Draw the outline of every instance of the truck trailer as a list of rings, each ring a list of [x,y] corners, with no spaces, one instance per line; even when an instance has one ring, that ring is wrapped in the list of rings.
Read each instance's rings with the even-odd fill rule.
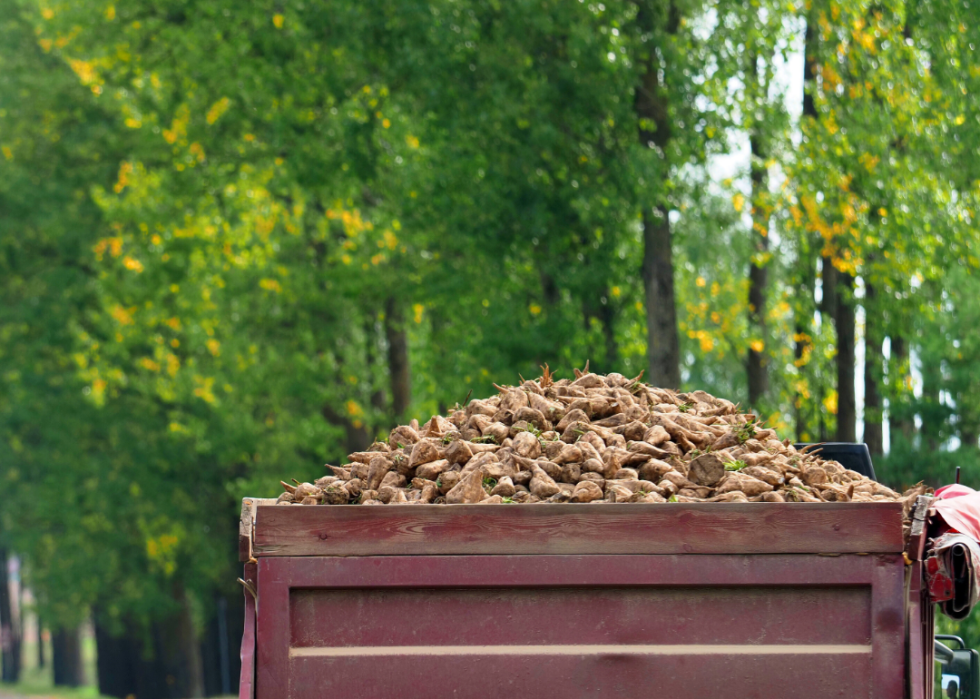
[[[532,699],[586,697],[857,697],[927,699],[932,697],[936,651],[933,611],[923,564],[935,522],[927,495],[915,503],[911,536],[902,536],[902,503],[719,503],[508,505],[424,505],[280,507],[271,500],[244,498],[240,526],[240,556],[245,565],[246,628],[242,648],[241,699],[386,698]],[[976,653],[951,642],[938,644],[940,662],[957,674],[958,697],[977,697]]]

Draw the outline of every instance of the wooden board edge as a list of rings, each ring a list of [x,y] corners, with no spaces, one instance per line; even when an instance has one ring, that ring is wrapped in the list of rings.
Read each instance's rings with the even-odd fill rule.
[[[779,503],[751,502],[607,503],[572,503],[496,504],[491,505],[469,504],[394,504],[375,506],[351,505],[324,505],[292,506],[283,509],[288,512],[312,511],[368,511],[376,513],[399,511],[447,511],[476,510],[497,511],[508,509],[520,511],[548,509],[552,511],[589,512],[622,512],[631,509],[671,508],[680,510],[709,511],[721,508],[740,509],[748,511],[771,510],[777,508],[806,508],[831,510],[874,509],[901,511],[902,503],[895,501],[874,501],[870,502],[783,502]],[[269,498],[247,498],[260,507],[276,506],[277,500]],[[930,496],[918,496],[930,500]]]
[[[247,562],[253,559],[253,540],[256,511],[259,506],[275,505],[276,499],[243,497],[239,523],[239,562]]]
[[[929,495],[919,495],[913,508],[910,538],[906,547],[906,556],[913,561],[921,561],[923,556],[927,537],[927,527],[929,512],[932,505],[933,497]]]

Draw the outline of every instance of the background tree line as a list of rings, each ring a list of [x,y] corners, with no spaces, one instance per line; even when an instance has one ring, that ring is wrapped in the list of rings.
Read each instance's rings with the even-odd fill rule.
[[[217,635],[236,647],[236,623],[215,626],[218,606],[239,607],[233,527],[242,495],[271,495],[280,476],[310,479],[402,418],[427,416],[548,363],[567,374],[573,365],[645,376],[656,385],[700,388],[743,402],[784,435],[805,441],[867,441],[885,482],[949,481],[954,464],[964,466],[969,485],[980,479],[980,302],[976,227],[980,133],[977,5],[973,0],[794,1],[596,0],[333,0],[321,3],[209,0],[8,0],[0,34],[0,549],[21,556],[67,684],[78,681],[78,625],[92,617],[98,642],[100,691],[114,696],[173,697],[217,693]],[[728,180],[717,176],[719,157],[744,152],[746,164]],[[802,95],[795,101],[784,77],[802,53]],[[4,680],[17,677],[17,645],[4,652]]]

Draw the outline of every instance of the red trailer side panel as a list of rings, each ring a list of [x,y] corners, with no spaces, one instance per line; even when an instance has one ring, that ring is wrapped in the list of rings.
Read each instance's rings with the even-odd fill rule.
[[[469,531],[489,553],[480,555],[353,555],[258,556],[257,699],[365,698],[624,697],[688,696],[780,698],[789,696],[901,698],[905,687],[904,560],[883,523],[895,523],[896,507],[851,512],[841,508],[816,525],[834,533],[833,523],[880,517],[867,555],[833,553],[833,544],[848,550],[854,542],[830,536],[811,544],[821,551],[770,555],[738,550],[757,548],[758,525],[783,514],[755,503],[736,515],[744,522],[713,545],[705,536],[697,546],[724,549],[716,554],[507,554],[521,536],[520,527],[505,525],[511,534],[488,538],[482,533],[503,526],[495,513],[481,523],[482,512],[527,509],[556,512],[566,506],[521,508],[469,507]],[[283,547],[295,546],[323,523],[299,528],[291,544],[283,515],[267,517],[270,511],[326,513],[335,508],[262,508],[255,520],[255,541],[277,539]],[[390,545],[393,517],[404,521],[413,506],[373,508],[380,538]],[[687,529],[640,532],[683,552]],[[595,549],[596,539],[575,524],[560,547]],[[771,542],[775,548],[805,548],[798,531]],[[669,517],[684,519],[683,505],[668,505]],[[604,506],[591,506],[587,515],[602,522]],[[436,540],[458,540],[464,535],[446,530]],[[547,539],[530,533],[525,538],[547,548]],[[263,522],[276,521],[275,533],[262,533]]]

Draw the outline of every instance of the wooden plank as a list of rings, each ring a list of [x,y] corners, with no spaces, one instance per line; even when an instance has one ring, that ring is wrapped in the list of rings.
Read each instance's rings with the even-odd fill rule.
[[[252,557],[252,537],[254,517],[254,498],[243,498],[239,526],[239,558],[240,562],[248,562]]]
[[[665,587],[658,586],[446,588],[292,589],[290,599],[291,648],[337,648],[475,646],[568,645],[753,645],[760,642],[783,645],[814,644],[871,646],[871,586],[812,587],[802,586],[759,586]]]
[[[255,693],[256,699],[281,699],[288,696],[288,685],[290,681],[289,650],[290,643],[289,620],[289,603],[290,583],[280,576],[289,569],[274,565],[282,559],[259,559],[257,566],[257,586],[260,592],[257,614]]]
[[[914,562],[907,572],[909,577],[906,620],[907,635],[906,648],[906,675],[908,679],[909,689],[908,695],[909,699],[926,699],[929,694],[926,683],[926,672],[925,663],[932,658],[931,653],[925,653],[922,623],[922,612],[924,603],[922,585],[922,577],[923,567],[920,562]]]
[[[876,633],[896,634],[900,654],[903,634],[892,627],[889,610],[901,607],[902,554],[881,556],[757,555],[667,555],[271,557],[259,558],[258,699],[304,698],[333,695],[357,698],[468,696],[478,697],[673,696],[728,696],[783,697],[793,695],[792,687],[807,686],[806,696],[872,697],[872,673],[893,664],[902,683],[902,657],[895,659],[891,641],[874,637]]]
[[[534,646],[496,649],[473,655],[459,652],[459,648],[448,647],[426,654],[299,656],[291,659],[288,691],[260,695],[259,699],[320,699],[327,696],[348,699],[515,699],[596,699],[635,699],[639,697],[711,697],[769,699],[804,696],[810,699],[868,698],[873,695],[870,680],[871,655],[867,647],[788,646],[784,648],[715,646],[660,648],[653,647],[581,646],[565,649]]]
[[[929,510],[933,500],[932,496],[920,495],[916,500],[912,513],[911,532],[906,548],[906,554],[911,561],[922,561],[927,537]]]
[[[245,615],[243,636],[240,654],[241,664],[239,695],[239,699],[254,699],[255,657],[256,635],[256,599],[251,590],[244,588]],[[243,580],[251,584],[254,591],[257,579],[257,564],[247,562],[244,568]]]
[[[758,586],[836,587],[872,585],[874,557],[870,556],[848,555],[830,557],[811,555],[780,554],[776,555],[699,555],[621,556],[617,555],[515,556],[490,555],[470,556],[297,557],[293,558],[265,557],[259,559],[263,585],[269,580],[295,589],[364,588],[386,589],[421,588],[584,587],[621,587],[634,585],[678,588],[713,586],[753,587]]]
[[[240,562],[247,562],[253,559],[252,550],[252,538],[254,527],[255,512],[258,506],[268,506],[275,505],[276,500],[272,499],[254,498],[243,498],[239,526],[239,558]]]
[[[906,675],[905,668],[905,620],[904,558],[899,555],[881,555],[873,557],[872,607],[871,611],[872,631],[872,668],[875,699],[890,699],[904,696]]]
[[[257,507],[252,548],[254,556],[335,556],[509,554],[684,554],[815,553],[902,553],[904,546],[901,523],[901,503],[722,503],[509,505],[440,505]]]

